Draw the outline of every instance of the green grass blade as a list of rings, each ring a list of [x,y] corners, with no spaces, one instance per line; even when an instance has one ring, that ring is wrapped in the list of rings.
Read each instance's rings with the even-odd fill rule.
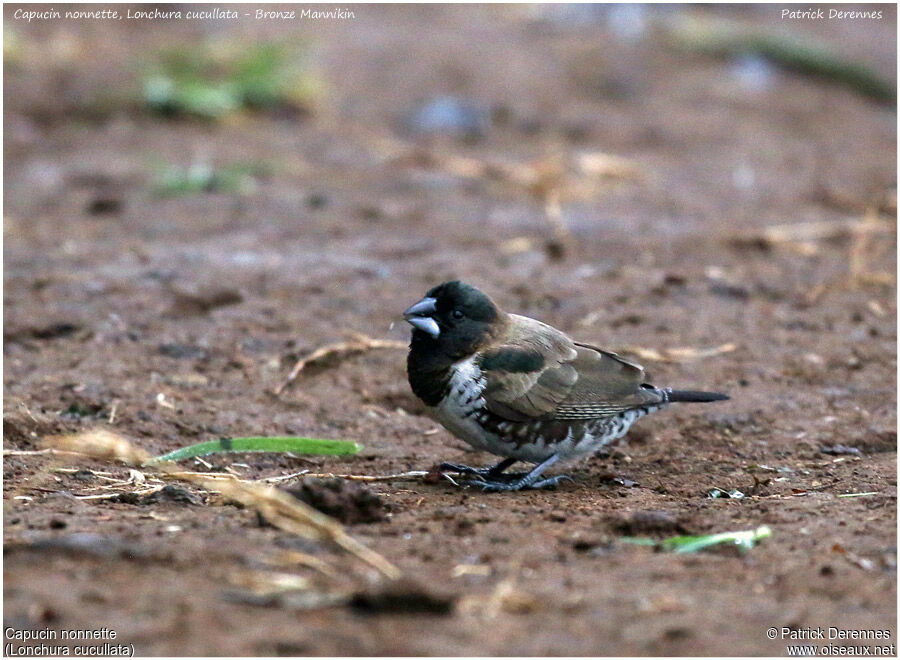
[[[291,436],[282,437],[249,437],[227,438],[195,444],[150,459],[150,462],[173,461],[219,453],[252,452],[293,453],[307,455],[349,455],[357,453],[363,447],[359,443],[347,441],[310,438]]]
[[[761,56],[785,68],[809,75],[816,76],[849,86],[861,93],[877,100],[895,105],[897,92],[894,81],[884,77],[866,65],[849,59],[824,45],[788,31],[772,31],[760,32],[743,28],[740,24],[726,21],[686,20],[670,25],[669,34],[676,45],[690,50],[715,56],[735,57],[748,54]]]
[[[729,543],[739,546],[743,551],[751,548],[759,541],[770,536],[772,532],[768,526],[762,526],[756,529],[699,536],[678,536],[665,539],[658,543],[649,539],[628,537],[620,539],[622,542],[639,545],[651,545],[678,553],[693,553],[721,543]]]
[[[654,547],[658,546],[658,542],[652,539],[647,538],[625,537],[618,539],[625,544]]]

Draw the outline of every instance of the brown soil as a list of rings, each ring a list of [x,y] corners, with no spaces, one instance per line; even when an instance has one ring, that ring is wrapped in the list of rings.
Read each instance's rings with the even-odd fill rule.
[[[3,13],[22,46],[41,57],[5,61],[4,172],[4,450],[35,450],[44,436],[108,424],[153,454],[221,436],[296,434],[356,440],[366,446],[356,457],[304,460],[272,455],[213,457],[208,462],[251,479],[309,471],[377,475],[428,469],[441,460],[486,464],[492,457],[473,453],[426,417],[406,385],[403,350],[379,349],[313,364],[279,396],[271,394],[299,358],[354,331],[392,340],[408,337],[398,313],[436,283],[455,277],[480,285],[507,308],[558,326],[582,340],[614,349],[737,346],[732,352],[682,363],[644,360],[656,383],[730,392],[729,403],[674,407],[639,422],[622,449],[570,467],[573,480],[552,491],[492,494],[419,480],[368,483],[376,497],[335,489],[328,501],[386,510],[347,525],[352,535],[402,568],[405,582],[387,586],[342,552],[280,531],[255,515],[190,486],[150,499],[77,499],[108,484],[89,469],[128,478],[127,467],[68,456],[4,456],[4,627],[109,628],[141,655],[784,654],[785,642],[766,638],[768,627],[888,628],[896,644],[896,369],[895,212],[896,112],[842,87],[776,69],[769,90],[741,88],[728,61],[674,53],[660,37],[631,42],[612,34],[601,17],[519,7],[356,7],[353,21],[239,22],[218,31],[211,22],[15,22],[9,4]],[[248,114],[224,123],[158,119],[133,106],[110,110],[89,104],[101,90],[128,89],[141,62],[165,44],[197,42],[205,36],[305,39],[330,92],[311,116]],[[640,174],[561,202],[574,241],[563,257],[541,246],[551,234],[540,203],[512,186],[425,166],[450,154],[509,164],[596,150],[629,158]],[[198,158],[221,164],[262,160],[275,168],[248,194],[205,193],[160,200],[150,189],[154,162],[189,164]],[[811,21],[789,26],[895,76],[895,8],[881,4],[883,21]],[[480,140],[408,137],[402,123],[417,101],[448,93],[494,106],[494,121]],[[664,537],[756,528],[769,524],[773,537],[744,555],[727,549],[682,556],[621,543],[621,536]],[[752,238],[769,225],[858,219],[878,205],[888,233],[773,246]],[[252,596],[234,575],[276,570],[310,578],[312,594],[343,590],[333,603]],[[784,27],[776,6],[701,9],[771,29]],[[322,560],[335,572],[271,563],[287,550]],[[708,498],[713,488],[743,491],[744,499]]]

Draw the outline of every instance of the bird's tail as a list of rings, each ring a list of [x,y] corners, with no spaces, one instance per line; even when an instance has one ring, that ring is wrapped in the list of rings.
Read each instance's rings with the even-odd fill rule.
[[[667,402],[711,402],[731,399],[728,395],[721,393],[685,390],[674,390],[670,388],[666,388]]]

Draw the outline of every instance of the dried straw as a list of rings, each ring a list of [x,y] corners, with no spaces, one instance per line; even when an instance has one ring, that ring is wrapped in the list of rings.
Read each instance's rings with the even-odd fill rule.
[[[239,480],[232,475],[224,475],[179,471],[176,466],[165,463],[154,463],[153,468],[168,477],[196,484],[204,488],[220,492],[226,499],[240,503],[259,512],[267,521],[279,528],[306,538],[332,542],[389,577],[398,578],[401,572],[385,558],[363,545],[347,534],[339,523],[283,491],[269,485]],[[107,430],[88,430],[74,435],[54,436],[47,438],[45,442],[48,447],[59,450],[71,451],[96,458],[122,461],[127,464],[147,467],[144,463],[150,458],[149,454],[131,444],[125,437]]]

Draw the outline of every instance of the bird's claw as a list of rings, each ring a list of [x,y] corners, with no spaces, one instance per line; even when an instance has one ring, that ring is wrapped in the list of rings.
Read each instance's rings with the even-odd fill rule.
[[[475,475],[487,479],[514,479],[523,477],[528,473],[520,473],[510,474],[502,472],[515,462],[515,459],[507,458],[496,464],[491,466],[475,468],[465,465],[444,462],[440,464],[439,469],[443,472],[448,471],[463,474]]]
[[[527,478],[520,479],[512,482],[490,481],[481,479],[473,480],[469,482],[472,485],[481,487],[483,492],[504,492],[524,490],[534,490],[553,487],[557,486],[562,480],[575,481],[567,475],[559,475],[545,479],[537,480],[532,483],[528,482]]]
[[[472,474],[480,476],[488,476],[493,466],[478,468],[471,467],[466,465],[457,464],[446,462],[440,464],[439,468],[441,472],[449,471],[461,474]]]

